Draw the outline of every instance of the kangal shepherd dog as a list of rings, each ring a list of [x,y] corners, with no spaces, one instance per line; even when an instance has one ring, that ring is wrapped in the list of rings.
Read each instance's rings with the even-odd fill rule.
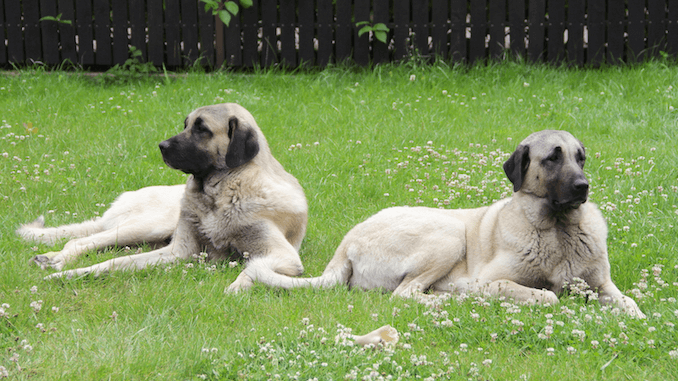
[[[46,278],[72,277],[76,275],[97,274],[113,270],[129,270],[189,259],[202,252],[207,253],[209,259],[235,260],[243,257],[249,261],[265,258],[270,271],[292,276],[300,275],[304,270],[297,251],[305,234],[307,221],[307,203],[302,187],[271,154],[267,141],[251,114],[238,104],[221,104],[199,108],[188,115],[183,132],[159,144],[164,161],[170,167],[190,174],[186,184],[167,187],[150,187],[122,194],[99,220],[46,229],[42,218],[19,228],[17,232],[22,238],[52,243],[63,237],[79,237],[68,242],[62,251],[38,256],[33,260],[45,267],[53,267],[59,270],[70,260],[85,251],[112,245],[128,245],[145,242],[163,242],[171,237],[169,244],[153,251],[116,258],[91,266],[54,273]],[[252,280],[243,271],[226,290],[234,292],[252,287]]]
[[[288,288],[303,287],[327,287],[340,284],[367,289],[382,288],[404,297],[423,291],[469,293],[508,297],[523,303],[558,303],[557,294],[579,277],[598,293],[601,304],[616,306],[632,316],[641,317],[645,316],[632,299],[622,294],[612,281],[606,243],[607,229],[605,221],[597,206],[587,201],[589,185],[584,173],[585,149],[581,142],[567,132],[548,130],[532,134],[522,141],[504,165],[504,170],[514,188],[513,197],[499,201],[490,206],[473,209],[446,210],[421,207],[395,207],[383,210],[353,228],[344,238],[322,276],[313,278],[293,278],[274,272],[268,258],[260,257],[244,270],[251,278],[272,286]]]

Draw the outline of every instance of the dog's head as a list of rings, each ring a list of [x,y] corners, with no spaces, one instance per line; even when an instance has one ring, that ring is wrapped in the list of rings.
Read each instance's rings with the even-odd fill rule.
[[[244,107],[231,103],[226,103],[198,108],[189,114],[184,123],[184,130],[175,136],[160,143],[159,146],[165,163],[172,168],[191,174],[198,178],[204,178],[213,172],[233,169],[245,165],[256,157],[266,142],[252,115]]]
[[[504,170],[509,179],[513,184],[515,192],[521,191],[548,200],[549,207],[556,212],[560,212],[578,208],[583,203],[587,201],[589,185],[583,170],[585,162],[585,149],[582,143],[569,133],[564,131],[544,130],[530,135],[520,143],[516,150],[504,164]]]

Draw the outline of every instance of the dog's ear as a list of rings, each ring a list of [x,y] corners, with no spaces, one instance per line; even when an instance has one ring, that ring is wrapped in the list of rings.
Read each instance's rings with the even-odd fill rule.
[[[242,126],[236,116],[229,119],[229,126],[228,135],[230,139],[227,152],[225,156],[225,163],[228,168],[234,168],[242,165],[253,159],[258,153],[260,148],[257,139],[257,134],[253,129]]]
[[[515,152],[510,156],[508,160],[504,163],[503,168],[507,176],[514,186],[514,192],[519,191],[522,185],[524,177],[530,164],[529,151],[529,146],[525,145],[519,145]]]

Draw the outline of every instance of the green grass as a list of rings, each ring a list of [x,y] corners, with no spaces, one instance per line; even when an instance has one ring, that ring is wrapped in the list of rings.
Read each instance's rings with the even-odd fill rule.
[[[594,70],[553,68],[509,63],[474,68],[408,65],[378,67],[371,71],[335,68],[313,73],[258,72],[251,74],[197,74],[115,82],[66,72],[23,71],[0,75],[0,304],[6,303],[0,322],[0,364],[12,379],[335,379],[471,379],[475,380],[610,379],[665,379],[677,373],[678,274],[676,254],[678,175],[678,66],[657,62],[638,66]],[[46,272],[30,265],[28,259],[50,247],[20,241],[13,233],[18,225],[44,214],[48,224],[63,224],[101,215],[120,192],[150,185],[183,183],[186,176],[163,165],[156,144],[181,130],[186,114],[201,105],[235,101],[250,110],[266,135],[275,156],[303,184],[309,203],[309,223],[301,254],[308,275],[320,275],[346,231],[375,212],[391,205],[478,207],[511,194],[511,189],[500,166],[522,138],[539,129],[567,129],[586,144],[592,200],[600,205],[609,224],[609,250],[613,279],[622,291],[636,299],[649,318],[635,321],[576,295],[563,296],[558,306],[517,308],[507,301],[453,298],[425,302],[391,299],[389,294],[345,289],[283,291],[256,285],[250,292],[235,296],[222,293],[242,269],[221,264],[176,264],[170,267],[65,281],[42,281]],[[364,333],[389,323],[401,333],[400,343],[393,349],[362,349],[334,344],[339,325]],[[121,248],[85,255],[67,268],[92,264],[125,253]],[[41,300],[39,312],[30,304]]]

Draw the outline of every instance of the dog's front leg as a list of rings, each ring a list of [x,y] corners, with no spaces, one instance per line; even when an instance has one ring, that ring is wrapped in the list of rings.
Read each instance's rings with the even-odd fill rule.
[[[509,280],[496,280],[498,281],[486,282],[479,281],[475,287],[469,287],[470,291],[476,289],[483,294],[488,294],[492,296],[504,296],[508,298],[513,298],[516,302],[528,304],[546,304],[553,305],[559,302],[556,294],[550,290],[533,288],[524,286]]]
[[[194,227],[188,222],[181,220],[178,225],[173,239],[168,246],[149,252],[131,255],[112,259],[91,266],[54,273],[44,278],[45,280],[59,278],[69,278],[90,274],[97,276],[108,271],[123,270],[136,270],[158,265],[170,263],[191,258],[192,254],[198,254],[200,250],[200,246],[193,231]]]

